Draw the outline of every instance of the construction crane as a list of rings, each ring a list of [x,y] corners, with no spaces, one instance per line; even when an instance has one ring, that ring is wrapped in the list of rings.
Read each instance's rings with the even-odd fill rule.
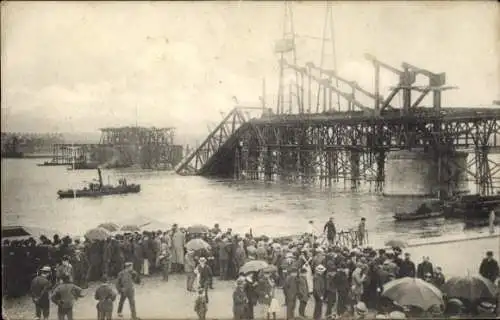
[[[337,70],[337,60],[335,40],[334,24],[332,4],[331,1],[326,1],[326,10],[323,30],[320,62],[319,71],[323,68],[325,61],[325,56],[326,44],[328,40],[331,42],[332,48],[332,52],[333,70]],[[319,112],[320,96],[320,91],[322,87],[318,86],[317,99],[316,111]],[[340,112],[340,97],[337,93],[337,105]],[[339,79],[336,78],[335,81],[336,87],[339,87]],[[329,30],[329,36],[326,35]],[[320,76],[322,76],[322,72],[320,71]]]
[[[375,100],[375,110],[379,111],[383,111],[384,109],[388,108],[390,103],[399,91],[400,89],[404,89],[403,96],[403,109],[406,110],[410,109],[411,105],[411,90],[406,88],[414,83],[416,79],[415,73],[410,71],[406,69],[402,71],[390,65],[379,60],[371,54],[365,54],[365,58],[370,61],[371,61],[375,69],[375,95],[377,98]],[[383,68],[399,76],[400,81],[398,86],[394,88],[387,98],[382,101],[382,106],[380,106],[380,100],[378,97],[380,97],[380,69]]]
[[[284,78],[284,64],[285,54],[292,53],[292,59],[296,64],[297,58],[296,54],[295,39],[296,37],[294,28],[293,15],[293,10],[291,4],[287,1],[285,1],[283,30],[282,39],[276,42],[274,52],[280,55],[279,64],[280,75],[279,76],[278,93],[277,114],[284,113],[284,100],[285,102],[284,93],[285,89]],[[301,103],[301,99],[300,95],[297,95],[297,102],[300,109]],[[299,88],[299,84],[296,80],[297,91]],[[299,76],[299,75],[296,73],[295,75],[297,81]]]
[[[364,111],[371,111],[372,109],[355,100],[352,94],[344,92],[339,89],[331,84],[331,79],[326,78],[322,78],[311,74],[306,71],[306,68],[300,67],[294,64],[291,64],[284,60],[283,63],[287,67],[292,69],[303,76],[308,76],[319,84],[335,92],[341,97],[345,99],[353,106],[355,106]]]
[[[353,91],[358,91],[362,93],[368,97],[372,99],[377,99],[377,95],[372,93],[358,85],[357,81],[352,81],[342,77],[338,75],[336,71],[334,70],[329,69],[325,69],[315,66],[312,62],[307,64],[311,67],[309,68],[312,69],[316,70],[320,72],[320,75],[324,74],[329,77],[335,79],[337,87],[339,82],[347,85],[350,86]],[[388,107],[392,109],[396,109],[394,107],[389,104]],[[379,95],[378,99],[381,99]]]

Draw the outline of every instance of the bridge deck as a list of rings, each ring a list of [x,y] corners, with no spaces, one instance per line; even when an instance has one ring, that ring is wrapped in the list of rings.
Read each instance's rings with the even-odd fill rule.
[[[327,122],[332,123],[354,124],[363,123],[381,124],[386,123],[399,123],[408,121],[425,122],[440,120],[444,122],[469,121],[482,120],[500,120],[500,108],[493,108],[443,108],[438,115],[433,109],[421,109],[409,115],[401,115],[399,111],[395,111],[385,112],[378,116],[361,111],[338,112],[314,114],[273,115],[265,117],[252,119],[250,123],[259,124],[288,124],[309,123],[313,122],[318,124]]]

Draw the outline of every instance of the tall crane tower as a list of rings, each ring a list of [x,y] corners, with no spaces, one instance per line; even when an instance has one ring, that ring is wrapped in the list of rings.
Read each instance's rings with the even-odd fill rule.
[[[304,79],[306,70],[302,70],[295,68],[290,69],[294,73],[295,79],[290,83],[285,83],[285,69],[290,67],[290,63],[296,67],[297,61],[296,38],[304,38],[321,41],[321,46],[320,65],[318,69],[321,70],[327,65],[332,70],[337,71],[337,60],[334,29],[333,9],[331,1],[326,1],[326,9],[322,34],[321,38],[305,35],[298,35],[295,31],[292,5],[289,1],[285,1],[284,6],[284,11],[283,34],[281,39],[276,42],[275,49],[275,53],[279,55],[279,73],[278,95],[276,113],[279,114],[285,113],[285,96],[286,86],[289,85],[289,108],[288,113],[292,113],[292,102],[296,102],[298,114],[303,113],[320,112],[320,104],[323,105],[322,111],[326,111],[327,106],[326,99],[327,94],[332,95],[333,91],[318,85],[314,111],[312,92],[312,80],[309,76],[308,88],[304,88]],[[336,103],[340,109],[340,98],[337,93]],[[339,80],[335,78],[335,84],[337,88],[339,84]],[[306,68],[310,68],[314,65],[310,63]],[[307,110],[305,110],[305,102],[307,99]],[[329,109],[333,108],[329,103]],[[304,94],[307,89],[307,96]]]
[[[321,54],[320,59],[320,64],[319,68],[321,71],[330,60],[325,58],[331,58],[332,66],[334,71],[337,72],[337,60],[335,38],[335,34],[332,1],[326,1],[326,8],[324,24],[322,36]],[[316,113],[320,112],[321,90],[326,90],[325,87],[318,86],[316,109]],[[338,98],[336,100],[338,108],[340,109],[340,97],[337,93],[336,97]],[[338,89],[339,85],[339,79],[335,77],[335,85]],[[326,101],[323,101],[323,112],[325,112],[327,107]],[[327,52],[328,47],[330,46],[331,52]],[[324,75],[320,72],[320,77]],[[326,92],[322,95],[325,96]]]
[[[295,63],[297,59],[296,52],[296,38],[293,20],[293,9],[291,4],[289,1],[285,1],[284,6],[284,17],[282,38],[275,43],[275,53],[279,55],[279,73],[280,71],[278,89],[278,100],[276,113],[281,114],[285,112],[285,87],[284,78],[285,60],[286,56],[291,55],[294,62]],[[299,106],[301,105],[300,96],[297,94],[297,102]],[[296,79],[295,83],[298,89],[298,72],[296,72]]]

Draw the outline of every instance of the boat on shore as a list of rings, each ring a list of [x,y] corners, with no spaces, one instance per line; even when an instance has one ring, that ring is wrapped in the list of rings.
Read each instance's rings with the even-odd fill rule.
[[[81,189],[76,189],[58,190],[57,195],[61,198],[70,198],[93,197],[99,197],[103,196],[112,195],[134,193],[139,193],[141,190],[141,186],[138,184],[128,184],[125,178],[120,179],[118,185],[104,185],[102,181],[102,176],[101,169],[97,168],[99,179],[99,183],[89,183],[88,187]]]
[[[464,229],[468,229],[485,227],[489,226],[490,222],[489,219],[466,219],[464,222]],[[497,215],[493,221],[493,225],[496,226],[500,225],[500,216]]]
[[[477,194],[475,195],[467,195],[456,198],[446,204],[444,208],[444,213],[447,218],[462,218],[467,220],[482,219],[487,219],[492,210],[496,212],[500,209],[500,195],[496,194],[494,195],[482,196]]]
[[[408,212],[403,212],[395,213],[393,217],[396,221],[410,221],[426,219],[444,217],[443,207],[444,201],[437,199],[432,199],[424,202],[419,206],[416,210]]]

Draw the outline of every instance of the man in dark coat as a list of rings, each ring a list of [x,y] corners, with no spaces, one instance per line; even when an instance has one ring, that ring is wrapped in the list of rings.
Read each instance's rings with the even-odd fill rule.
[[[211,287],[213,279],[213,275],[212,271],[210,267],[207,263],[207,259],[204,257],[200,257],[199,261],[199,265],[196,267],[199,274],[200,284],[199,282],[199,287],[205,291],[205,294],[207,302],[207,304],[209,300],[208,295],[208,291],[209,287]]]
[[[493,283],[495,283],[496,279],[499,275],[499,265],[497,261],[493,258],[493,252],[491,251],[487,251],[486,256],[481,263],[479,270],[480,275],[488,279]]]
[[[399,274],[398,278],[409,277],[415,277],[416,273],[415,263],[410,260],[410,255],[407,251],[405,254],[405,258],[401,263],[400,269],[399,270]]]
[[[245,319],[254,319],[254,308],[256,305],[258,301],[259,296],[258,298],[257,288],[258,282],[254,280],[254,275],[250,275],[245,278],[245,285],[244,289],[247,299],[247,304],[245,308]]]
[[[334,265],[330,265],[327,269],[328,270],[326,276],[326,291],[325,295],[326,301],[326,317],[329,318],[333,316],[333,308],[337,300],[337,291],[335,285],[334,278],[337,271],[335,266]]]
[[[230,248],[227,248],[231,245],[224,237],[218,244],[218,257],[219,261],[218,262],[220,269],[219,275],[221,280],[227,280],[228,278],[228,270],[229,256],[229,252]]]
[[[295,309],[297,300],[299,293],[298,280],[297,269],[290,269],[290,272],[284,282],[283,289],[285,298],[286,312],[286,319],[291,320],[295,318]]]
[[[135,296],[135,292],[134,283],[140,283],[139,274],[133,270],[133,262],[125,262],[125,269],[118,274],[116,287],[120,294],[120,298],[117,311],[119,317],[123,317],[122,316],[123,305],[126,299],[128,299],[131,312],[131,316],[132,320],[137,319],[136,313]]]
[[[48,279],[51,272],[51,268],[49,266],[45,266],[41,268],[38,276],[33,279],[31,285],[31,291],[32,299],[35,305],[36,313],[36,318],[40,319],[43,314],[43,319],[48,319],[50,311],[50,307],[49,292],[51,288],[52,284]]]
[[[98,320],[111,320],[112,318],[113,307],[113,303],[116,299],[116,294],[110,284],[109,280],[106,280],[106,282],[102,284],[96,289],[94,297],[98,302],[96,306],[97,310],[97,316]]]
[[[142,272],[144,261],[144,253],[143,246],[140,239],[140,235],[136,237],[133,243],[133,253],[134,257],[133,264],[133,268],[136,273],[141,274]]]
[[[326,279],[325,274],[326,268],[321,264],[316,267],[316,272],[313,279],[313,295],[315,303],[313,315],[313,319],[318,320],[322,318],[322,314],[323,302],[325,297],[326,291]]]
[[[107,238],[103,246],[102,266],[102,270],[103,272],[102,277],[105,281],[110,275],[111,264],[112,254],[112,247],[111,238]]]
[[[309,291],[307,283],[306,276],[307,270],[305,269],[301,269],[301,273],[299,277],[298,278],[298,297],[297,295],[299,302],[299,313],[300,317],[305,317],[305,311],[309,297]]]
[[[248,300],[246,294],[244,290],[245,284],[246,282],[244,277],[238,278],[237,285],[234,292],[233,293],[233,316],[234,320],[237,320],[244,319],[246,314],[245,310],[248,303]]]
[[[52,302],[58,306],[58,318],[61,320],[67,318],[67,320],[73,320],[73,307],[75,302],[78,298],[83,297],[82,289],[74,284],[70,282],[70,278],[65,274],[61,276],[62,283],[58,284],[54,290],[51,297]]]
[[[101,268],[102,268],[102,249],[100,244],[97,240],[92,242],[86,242],[85,247],[85,251],[89,264],[85,281],[87,283],[91,281],[96,280],[101,277],[102,272]]]
[[[333,221],[333,217],[332,216],[326,224],[325,223],[324,230],[322,231],[326,232],[328,242],[331,244],[334,244],[335,240],[336,233],[336,229],[335,225]]]
[[[429,274],[433,275],[434,273],[433,266],[428,256],[424,256],[422,262],[418,264],[417,269],[417,277],[421,279],[424,279],[425,274]]]
[[[347,309],[349,302],[348,300],[350,291],[350,287],[348,277],[348,273],[349,271],[346,266],[342,264],[337,271],[333,279],[335,286],[337,290],[338,297],[337,306],[337,311],[338,315],[343,315]]]

